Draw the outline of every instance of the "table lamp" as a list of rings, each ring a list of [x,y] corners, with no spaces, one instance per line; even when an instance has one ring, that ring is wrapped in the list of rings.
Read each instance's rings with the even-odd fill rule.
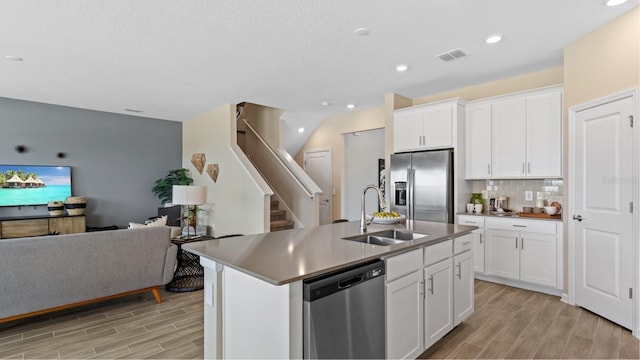
[[[188,214],[191,209],[190,207],[193,207],[194,214],[193,222],[194,220],[194,231],[195,233],[196,225],[195,206],[203,204],[207,202],[207,188],[203,186],[177,185],[173,185],[172,190],[172,203],[182,206],[184,211],[181,217],[181,229],[183,228],[184,214]],[[187,234],[186,239],[191,239],[190,230],[191,225],[187,222]]]

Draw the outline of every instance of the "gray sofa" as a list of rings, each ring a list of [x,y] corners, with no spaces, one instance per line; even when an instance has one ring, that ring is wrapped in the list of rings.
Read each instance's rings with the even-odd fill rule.
[[[149,227],[140,229],[118,230],[51,236],[43,236],[0,240],[0,322],[4,322],[66,308],[144,291],[152,291],[157,301],[162,302],[159,288],[171,280],[176,262],[177,247],[170,242],[170,227]]]

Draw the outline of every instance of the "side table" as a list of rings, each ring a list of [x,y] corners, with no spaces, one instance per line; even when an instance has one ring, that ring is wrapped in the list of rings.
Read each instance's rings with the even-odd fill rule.
[[[188,292],[200,290],[204,288],[204,270],[199,261],[199,256],[186,251],[182,250],[182,245],[186,243],[214,239],[214,237],[206,236],[202,236],[192,239],[180,239],[182,238],[171,239],[171,242],[175,244],[178,248],[177,257],[177,266],[175,270],[173,278],[165,287],[168,292]]]

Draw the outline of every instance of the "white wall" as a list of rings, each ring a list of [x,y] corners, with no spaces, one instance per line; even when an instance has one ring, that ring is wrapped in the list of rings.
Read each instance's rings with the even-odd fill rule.
[[[378,185],[378,159],[385,159],[385,129],[376,129],[374,130],[363,131],[343,134],[344,142],[345,165],[344,174],[344,191],[342,211],[343,217],[350,220],[359,220],[361,208],[361,193],[364,187],[369,184]],[[378,211],[378,199],[375,190],[369,190],[366,195],[366,213]]]
[[[183,167],[189,169],[194,181],[194,185],[208,186],[208,202],[203,208],[207,212],[198,216],[199,225],[207,225],[214,228],[212,235],[216,237],[231,234],[253,234],[268,231],[269,225],[269,198],[272,193],[261,177],[256,178],[255,171],[236,144],[236,130],[235,105],[226,105],[183,123],[183,151],[182,159]],[[190,162],[193,153],[204,153],[206,157],[206,164],[219,164],[219,175],[215,183],[205,169],[201,175]]]

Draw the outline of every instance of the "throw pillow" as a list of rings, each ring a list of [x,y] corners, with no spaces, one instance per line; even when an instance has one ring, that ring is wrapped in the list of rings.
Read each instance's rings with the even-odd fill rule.
[[[161,226],[166,226],[167,220],[167,215],[158,218],[145,224],[142,224],[130,222],[128,228],[131,229],[148,227]]]

